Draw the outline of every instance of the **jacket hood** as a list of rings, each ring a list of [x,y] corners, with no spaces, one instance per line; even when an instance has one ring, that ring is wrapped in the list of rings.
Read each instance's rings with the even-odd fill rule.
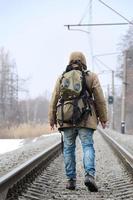
[[[83,53],[81,52],[72,52],[70,56],[69,63],[70,64],[71,64],[75,61],[80,61],[83,65],[83,67],[86,71],[87,68],[86,63],[86,59]]]

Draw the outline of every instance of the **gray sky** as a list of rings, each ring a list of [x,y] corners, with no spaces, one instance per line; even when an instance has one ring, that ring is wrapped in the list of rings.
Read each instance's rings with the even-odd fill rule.
[[[46,0],[0,0],[0,46],[4,46],[6,50],[9,50],[12,58],[16,60],[19,75],[23,78],[30,78],[26,85],[30,92],[30,96],[34,97],[44,93],[45,90],[52,91],[56,80],[58,76],[65,68],[68,63],[69,56],[72,51],[82,51],[85,55],[87,59],[88,69],[93,70],[97,73],[107,69],[101,65],[96,61],[92,67],[91,59],[90,40],[90,35],[86,33],[78,31],[69,31],[64,26],[64,24],[78,24],[89,4],[89,0]],[[93,55],[107,53],[118,52],[118,45],[121,41],[122,36],[126,33],[128,26],[119,26],[115,27],[111,26],[112,27],[98,27],[92,28],[92,33]],[[126,22],[110,10],[102,5],[98,0],[93,0],[92,13],[92,23],[117,22]],[[130,20],[133,18],[132,14],[133,2],[132,0],[104,0],[104,2],[108,4]],[[99,58],[112,69],[115,70],[117,66],[117,55],[100,57]],[[102,85],[109,84],[111,81],[111,73],[106,73],[99,76]],[[90,22],[90,18],[89,7],[88,11],[82,23],[86,23]],[[90,31],[87,27],[85,30]]]

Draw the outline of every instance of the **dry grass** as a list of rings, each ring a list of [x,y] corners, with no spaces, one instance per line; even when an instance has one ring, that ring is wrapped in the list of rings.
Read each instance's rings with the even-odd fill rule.
[[[49,125],[47,124],[22,124],[17,127],[15,127],[15,126],[8,129],[9,128],[0,129],[0,139],[15,139],[28,138],[32,137],[32,138],[45,134],[49,134],[58,130],[56,129],[53,131],[51,131],[51,129]]]

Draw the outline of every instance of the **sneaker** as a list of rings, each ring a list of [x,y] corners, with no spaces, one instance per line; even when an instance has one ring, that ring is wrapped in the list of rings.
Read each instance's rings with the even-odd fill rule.
[[[75,180],[71,178],[71,179],[68,180],[66,185],[66,189],[73,190],[75,190],[76,186],[76,180]]]
[[[95,182],[95,181],[94,177],[88,174],[85,176],[85,180],[84,183],[88,188],[91,192],[98,192],[98,188]]]

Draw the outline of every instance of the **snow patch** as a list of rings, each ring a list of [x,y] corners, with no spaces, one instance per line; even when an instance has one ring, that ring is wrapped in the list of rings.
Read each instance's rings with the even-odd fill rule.
[[[4,154],[4,153],[12,151],[21,147],[22,147],[23,143],[23,140],[25,139],[0,139],[0,154]]]

